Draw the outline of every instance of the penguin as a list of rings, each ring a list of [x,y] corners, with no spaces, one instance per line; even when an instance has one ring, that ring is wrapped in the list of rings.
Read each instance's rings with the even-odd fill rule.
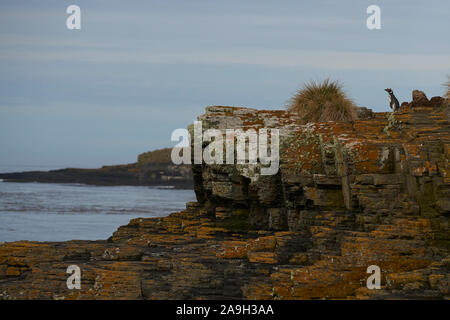
[[[389,94],[388,100],[389,98],[389,103],[390,107],[393,111],[394,112],[398,111],[400,107],[399,102],[395,96],[392,89],[388,88],[384,90]]]

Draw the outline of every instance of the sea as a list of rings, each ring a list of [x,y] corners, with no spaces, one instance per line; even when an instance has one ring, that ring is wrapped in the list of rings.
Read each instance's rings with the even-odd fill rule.
[[[125,186],[95,186],[79,184],[28,183],[5,182],[0,180],[0,242],[21,241],[19,240],[40,241],[93,240],[107,239],[119,226],[127,224],[131,219],[141,217],[163,217],[185,208],[186,202],[195,201],[195,195],[193,190],[182,190],[165,187]],[[0,173],[57,169],[61,167],[11,166],[0,166]]]

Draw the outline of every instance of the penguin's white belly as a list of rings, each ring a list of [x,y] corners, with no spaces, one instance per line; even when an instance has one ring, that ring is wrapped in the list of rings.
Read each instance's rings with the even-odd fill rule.
[[[391,101],[391,96],[388,96],[389,104],[391,104],[392,100]]]

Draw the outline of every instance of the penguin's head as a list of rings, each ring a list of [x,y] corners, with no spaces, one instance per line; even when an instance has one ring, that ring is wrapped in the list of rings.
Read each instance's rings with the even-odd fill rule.
[[[392,89],[388,88],[384,90],[386,91],[386,92],[390,94],[394,93],[393,92]]]

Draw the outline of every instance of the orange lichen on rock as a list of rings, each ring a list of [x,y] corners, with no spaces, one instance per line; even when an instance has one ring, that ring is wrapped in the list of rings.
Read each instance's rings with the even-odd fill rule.
[[[0,299],[297,299],[450,298],[450,239],[449,224],[450,200],[450,130],[445,111],[438,105],[439,99],[434,98],[422,105],[415,101],[405,105],[396,114],[372,113],[370,118],[349,122],[332,122],[299,124],[295,116],[284,111],[272,111],[220,106],[208,107],[206,113],[200,116],[204,130],[211,128],[223,129],[276,128],[280,130],[280,171],[271,176],[263,176],[236,165],[192,165],[197,202],[188,203],[186,209],[163,218],[138,218],[119,228],[107,241],[75,241],[50,243],[24,242],[5,243],[0,245]],[[81,290],[67,289],[67,267],[74,264],[81,268]],[[367,267],[377,265],[381,271],[381,289],[370,290],[366,287]]]

